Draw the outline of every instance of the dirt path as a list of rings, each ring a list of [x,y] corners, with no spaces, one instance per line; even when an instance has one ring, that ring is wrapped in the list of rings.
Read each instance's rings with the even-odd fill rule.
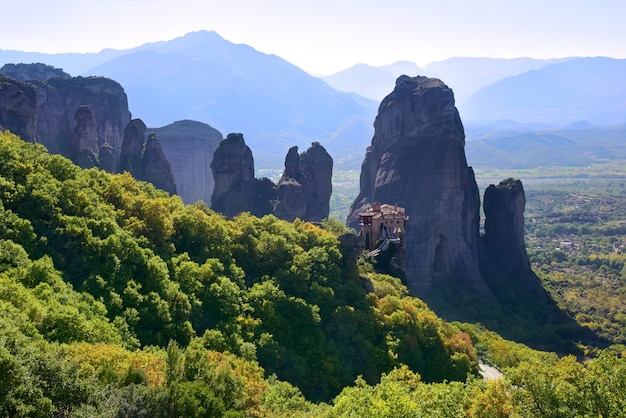
[[[495,367],[488,365],[484,363],[480,362],[479,365],[479,372],[484,379],[489,381],[493,380],[502,379],[503,375],[501,371]]]

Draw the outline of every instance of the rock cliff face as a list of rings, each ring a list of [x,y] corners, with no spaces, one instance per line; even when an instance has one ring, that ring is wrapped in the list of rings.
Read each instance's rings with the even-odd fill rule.
[[[116,173],[118,168],[118,162],[113,149],[109,144],[104,144],[99,148],[98,163],[99,167],[104,170],[110,173]]]
[[[329,210],[330,198],[332,191],[332,173],[333,161],[331,157],[319,143],[314,142],[310,148],[302,154],[298,154],[298,147],[292,147],[287,154],[285,161],[285,169],[282,177],[277,186],[277,198],[274,210],[274,215],[282,219],[292,221],[297,218],[313,222],[318,222],[329,217]]]
[[[135,178],[150,182],[156,187],[166,191],[171,194],[175,194],[177,190],[171,168],[160,142],[155,133],[150,134],[147,142],[144,143],[146,127],[145,123],[140,119],[134,119],[128,123],[124,131],[124,137],[117,171],[122,172],[126,171],[132,174]]]
[[[124,129],[123,138],[119,160],[119,172],[123,172],[126,171],[132,174],[135,174],[139,172],[145,139],[146,124],[140,119],[132,119]]]
[[[439,80],[421,77],[400,76],[394,90],[382,102],[374,123],[375,133],[362,166],[360,182],[360,193],[351,208],[348,221],[350,226],[358,228],[358,214],[375,201],[403,206],[410,220],[406,228],[406,262],[408,285],[413,293],[421,297],[427,296],[438,282],[448,283],[491,298],[492,293],[482,279],[478,263],[480,198],[472,169],[467,164],[464,151],[464,132],[451,89]]]
[[[74,129],[72,135],[70,150],[70,156],[74,163],[83,168],[90,168],[98,166],[98,162],[97,157],[99,153],[98,137],[95,118],[90,106],[84,105],[78,108],[74,118]]]
[[[3,130],[8,130],[20,136],[25,140],[31,142],[36,142],[37,134],[37,96],[34,87],[30,84],[15,80],[15,79],[0,76],[0,125]]]
[[[215,183],[210,165],[213,160],[213,155],[223,137],[220,132],[206,124],[194,121],[184,120],[160,128],[150,129],[156,133],[171,167],[178,194],[185,203],[192,203],[201,200],[210,205]]]
[[[211,208],[228,216],[233,216],[246,211],[258,216],[273,214],[281,219],[292,221],[297,218],[307,221],[318,222],[328,217],[332,175],[332,158],[321,145],[315,143],[305,152],[298,154],[298,147],[292,147],[285,158],[285,171],[277,186],[267,178],[259,179],[254,178],[254,163],[252,155],[241,134],[229,134],[225,140],[221,141],[211,164],[215,185],[211,201]]]
[[[496,266],[510,277],[515,280],[527,291],[540,300],[549,300],[538,279],[531,268],[526,251],[524,239],[524,224],[525,194],[520,180],[508,179],[503,181],[497,186],[491,185],[485,190],[483,204],[485,219],[484,254],[492,265]]]
[[[155,133],[151,133],[144,147],[144,151],[142,156],[138,178],[151,183],[156,187],[165,191],[171,194],[176,194],[176,187],[170,165],[164,153],[161,145]]]
[[[119,157],[124,129],[130,120],[127,98],[122,87],[115,81],[100,77],[70,77],[62,76],[47,78],[50,74],[44,72],[40,74],[38,63],[33,65],[19,68],[21,76],[40,76],[44,81],[34,79],[26,82],[7,77],[0,77],[0,125],[4,128],[12,131],[27,141],[40,143],[46,146],[50,152],[67,156],[71,155],[72,138],[76,121],[75,117],[79,108],[84,105],[89,106],[95,118],[98,147],[108,143],[113,149],[115,156]]]
[[[65,73],[62,69],[41,63],[27,64],[19,63],[17,64],[5,64],[0,70],[0,74],[14,79],[23,81],[34,80],[44,81],[54,77],[70,78],[71,74]]]
[[[261,192],[259,183],[254,175],[254,161],[250,148],[246,145],[242,133],[230,133],[219,145],[214,154],[213,160],[210,166],[215,180],[215,185],[211,200],[211,208],[227,216],[234,216],[246,211],[261,217],[269,213],[266,208],[267,202],[258,200],[258,196]]]

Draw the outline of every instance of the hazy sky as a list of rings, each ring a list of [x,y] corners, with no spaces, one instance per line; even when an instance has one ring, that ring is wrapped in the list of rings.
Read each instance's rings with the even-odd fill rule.
[[[231,42],[247,44],[262,52],[276,54],[312,73],[330,74],[358,63],[382,65],[405,59],[421,65],[455,56],[519,57],[554,58],[569,56],[608,56],[626,59],[626,0],[299,0],[0,0],[2,19],[0,26],[0,48],[40,52],[97,52],[104,48],[127,49],[149,42],[171,39],[199,29],[214,30]]]

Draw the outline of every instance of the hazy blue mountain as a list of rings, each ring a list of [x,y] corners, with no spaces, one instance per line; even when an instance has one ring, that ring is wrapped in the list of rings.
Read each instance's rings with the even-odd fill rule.
[[[409,76],[422,75],[439,78],[454,90],[456,103],[461,103],[484,87],[495,82],[510,76],[515,75],[553,63],[568,60],[562,59],[543,60],[528,58],[502,59],[485,58],[456,57],[445,60],[431,63],[420,69],[414,62],[400,61],[389,65],[376,67],[365,64],[359,64],[334,74],[321,77],[329,84],[337,90],[357,93],[363,96],[380,101],[393,90],[397,77],[404,74]]]
[[[580,166],[608,160],[626,159],[626,124],[617,125],[612,127],[591,127],[588,122],[581,121],[565,129],[539,130],[532,130],[530,126],[520,125],[521,130],[503,130],[496,126],[483,125],[481,129],[473,125],[469,131],[465,149],[469,165],[476,167],[516,168],[528,168],[546,166]]]
[[[566,61],[570,58],[544,60],[540,59],[526,58],[503,59],[499,58],[486,58],[456,57],[428,64],[422,68],[423,75],[439,78],[453,89],[457,106],[484,87],[510,76],[519,74],[557,62]]]
[[[375,100],[379,102],[392,91],[395,85],[395,81],[399,76],[404,74],[414,76],[420,73],[419,67],[414,63],[407,61],[400,61],[389,65],[381,66],[373,66],[366,64],[357,64],[347,69],[334,74],[320,77],[331,86],[339,91],[352,92],[356,93],[364,97]]]
[[[0,49],[0,68],[5,64],[11,63],[15,64],[20,63],[43,63],[61,68],[66,72],[73,76],[77,76],[94,67],[125,53],[124,51],[109,49],[105,49],[98,53],[68,53],[50,54],[35,52],[28,52]]]
[[[314,77],[277,56],[264,54],[246,45],[232,44],[213,32],[199,31],[170,41],[145,44],[88,71],[84,75],[102,75],[118,81],[125,89],[133,115],[140,117],[150,126],[165,125],[175,120],[190,119],[207,123],[225,134],[232,132],[241,132],[252,149],[258,166],[282,164],[282,157],[293,144],[307,148],[313,140],[325,145],[328,138],[349,144],[362,138],[341,134],[345,123],[355,118],[374,119],[377,103],[335,90],[319,78]],[[275,159],[280,154],[280,163]]]
[[[530,122],[564,126],[582,120],[595,125],[615,125],[626,121],[626,59],[597,58],[579,58],[545,66],[537,70],[532,70],[516,76],[506,78],[484,88],[459,106],[460,113],[464,121],[493,121],[501,119],[508,119],[524,123]]]

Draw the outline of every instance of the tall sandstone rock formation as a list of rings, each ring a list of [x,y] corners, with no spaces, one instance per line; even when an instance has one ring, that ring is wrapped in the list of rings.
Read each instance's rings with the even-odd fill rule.
[[[221,141],[215,153],[211,164],[215,185],[211,200],[211,209],[228,216],[234,216],[244,212],[249,212],[257,216],[261,216],[271,213],[271,202],[273,185],[270,181],[256,180],[254,172],[254,161],[252,153],[241,133],[230,133],[225,140]],[[264,195],[269,193],[269,197]]]
[[[137,177],[142,180],[152,183],[156,187],[165,191],[171,194],[176,194],[176,187],[170,165],[166,157],[156,133],[151,133],[146,142],[140,164],[140,169]]]
[[[332,190],[332,172],[333,160],[323,147],[315,141],[308,150],[299,155],[297,146],[290,148],[285,160],[285,169],[282,177],[277,186],[268,178],[256,179],[254,173],[254,162],[251,150],[245,143],[242,134],[231,133],[220,143],[211,163],[215,185],[211,201],[211,208],[227,216],[235,216],[243,212],[249,212],[257,216],[272,214],[283,220],[292,221],[297,218],[316,223],[328,217],[330,197]]]
[[[146,127],[145,123],[140,119],[133,119],[125,128],[118,169],[119,172],[130,172],[135,178],[152,183],[156,187],[166,191],[171,194],[176,194],[177,190],[170,164],[164,152],[161,144],[157,136],[154,132],[149,135],[148,139],[144,144]]]
[[[150,130],[157,134],[171,168],[176,185],[177,193],[185,203],[191,203],[201,200],[210,205],[215,183],[210,165],[213,160],[213,155],[223,137],[219,131],[204,123],[188,120],[182,120],[163,127]]]
[[[526,251],[524,239],[524,225],[525,195],[521,181],[513,179],[507,179],[500,182],[497,186],[492,184],[485,190],[483,202],[485,217],[485,233],[481,255],[486,258],[491,265],[496,267],[518,283],[521,287],[541,301],[547,301],[548,297],[539,280],[531,268]]]
[[[143,150],[145,139],[146,124],[140,119],[132,119],[127,125],[124,130],[119,162],[119,172],[124,172],[126,171],[132,174],[139,172]]]
[[[308,150],[298,155],[298,146],[290,148],[285,159],[285,169],[281,179],[277,185],[277,194],[274,215],[281,219],[292,221],[298,218],[312,222],[318,222],[329,217],[330,200],[332,189],[332,175],[333,159],[319,143],[314,142]]]
[[[469,291],[497,303],[496,294],[501,295],[514,282],[537,302],[551,301],[530,266],[524,243],[524,223],[525,195],[520,180],[509,179],[488,187],[484,195],[485,235],[479,236],[479,219],[480,199],[472,168],[467,165],[464,150],[464,130],[456,108],[452,91],[441,80],[427,78],[402,76],[397,80],[395,89],[382,102],[374,124],[375,133],[362,166],[360,193],[352,206],[348,221],[349,225],[358,228],[359,215],[374,202],[390,203],[405,207],[405,214],[410,217],[406,227],[406,275],[410,290],[419,297],[426,298],[435,287],[448,293]]]
[[[374,123],[375,133],[362,165],[359,195],[351,207],[348,224],[358,229],[358,214],[374,202],[396,204],[403,207],[410,220],[406,228],[406,271],[409,289],[418,296],[425,298],[440,281],[492,299],[492,293],[482,278],[479,268],[479,220],[480,198],[473,171],[467,164],[464,149],[465,142],[464,131],[454,100],[453,91],[438,79],[402,76],[397,79],[395,89],[382,102]]]
[[[72,151],[72,136],[76,127],[76,115],[81,106],[89,106],[95,119],[95,129],[97,133],[97,148],[105,144],[110,144],[117,159],[120,153],[124,129],[131,119],[126,94],[118,82],[102,77],[71,77],[57,69],[39,64],[24,65],[3,67],[4,72],[23,78],[34,77],[42,78],[23,81],[0,75],[0,126],[18,135],[25,141],[43,144],[50,152],[70,156]]]
[[[98,136],[95,117],[91,109],[88,105],[83,105],[78,108],[74,118],[74,129],[72,135],[69,154],[74,163],[83,168],[90,168],[98,166],[98,162],[97,157],[99,153]]]

